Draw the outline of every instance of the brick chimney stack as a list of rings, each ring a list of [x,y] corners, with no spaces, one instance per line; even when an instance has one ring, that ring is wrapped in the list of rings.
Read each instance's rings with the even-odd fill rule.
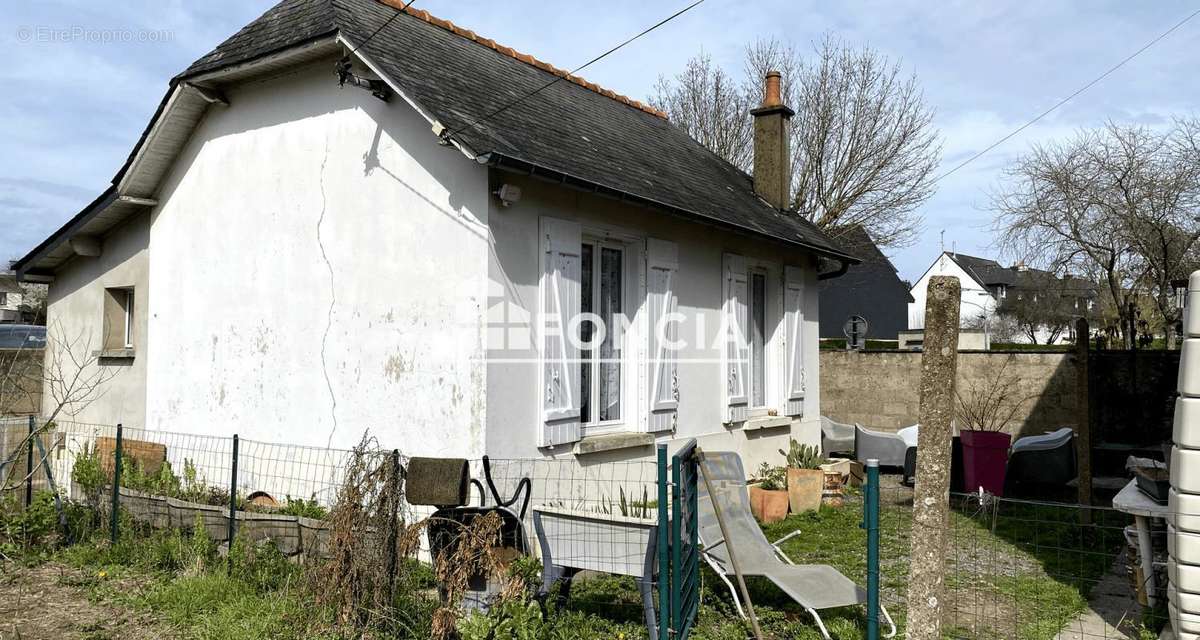
[[[754,119],[753,180],[756,193],[777,209],[786,209],[790,204],[790,166],[791,162],[788,123],[795,112],[782,103],[780,84],[782,75],[777,71],[770,71],[765,76],[764,99],[761,106],[750,111]]]

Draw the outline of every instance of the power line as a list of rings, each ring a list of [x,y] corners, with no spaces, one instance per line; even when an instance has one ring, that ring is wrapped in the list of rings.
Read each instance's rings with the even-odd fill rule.
[[[1200,13],[1200,9],[1189,15],[1136,51],[1106,71],[1051,107],[1003,137],[935,179],[934,183],[939,182],[1013,137],[1051,113],[1113,73],[1182,26]]]
[[[410,0],[400,8],[396,9],[395,13],[386,21],[372,33],[361,43],[353,48],[346,57],[354,54],[363,46],[364,46],[380,32],[394,21],[398,17],[408,9],[416,0]]]
[[[484,116],[473,121],[468,124],[442,134],[442,139],[448,139],[452,136],[463,131],[474,127],[539,93],[569,76],[573,76],[587,67],[595,63],[689,11],[704,2],[706,0],[698,0],[638,33],[562,76],[557,76],[549,82]]]

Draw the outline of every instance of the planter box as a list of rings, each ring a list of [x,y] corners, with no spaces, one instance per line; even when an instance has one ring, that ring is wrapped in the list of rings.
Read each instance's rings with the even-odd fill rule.
[[[805,469],[787,468],[787,490],[789,506],[792,513],[801,513],[818,510],[821,505],[825,482],[825,472],[819,469],[815,470]]]
[[[657,530],[657,518],[650,519],[636,518],[548,506],[536,506],[533,510],[537,533],[544,553],[548,553],[550,562],[557,566],[597,571],[606,573],[642,577],[646,574],[648,562],[653,572],[652,550]]]
[[[763,523],[771,523],[783,520],[788,513],[790,498],[788,490],[765,490],[757,485],[750,485],[748,491],[753,516]],[[817,500],[818,506],[820,499],[820,481],[817,483]]]
[[[1008,450],[1012,436],[1003,432],[968,430],[961,430],[960,437],[963,452],[964,490],[969,493],[977,492],[980,488],[996,496],[1003,496]]]

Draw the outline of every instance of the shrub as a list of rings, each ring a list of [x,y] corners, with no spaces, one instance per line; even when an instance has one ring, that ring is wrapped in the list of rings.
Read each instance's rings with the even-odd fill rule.
[[[255,588],[260,594],[278,589],[288,584],[298,570],[278,548],[273,541],[267,540],[252,543],[239,533],[230,551],[230,575]]]
[[[328,517],[328,510],[319,503],[314,494],[308,499],[287,497],[286,503],[282,508],[278,510],[279,514],[323,520]]]

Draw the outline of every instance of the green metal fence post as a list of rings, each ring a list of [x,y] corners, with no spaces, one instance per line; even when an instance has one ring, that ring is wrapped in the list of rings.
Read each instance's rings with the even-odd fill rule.
[[[116,427],[116,438],[114,450],[114,459],[111,504],[110,540],[112,544],[117,544],[119,533],[119,494],[122,469],[122,453],[123,425],[119,423]]]
[[[669,640],[670,608],[670,549],[668,545],[670,520],[669,500],[668,495],[667,444],[659,444],[657,448],[657,485],[658,515],[657,538],[659,610],[658,614],[658,640]]]
[[[28,417],[28,435],[27,464],[26,473],[27,471],[25,498],[25,506],[27,510],[32,504],[33,473],[34,445],[35,419],[32,415]]]
[[[236,520],[238,465],[239,436],[235,433],[232,438],[231,473],[229,512],[227,534],[230,553],[229,554],[229,570],[232,570],[233,555],[232,553],[236,532]]]
[[[867,534],[867,615],[866,636],[867,640],[879,640],[879,614],[880,610],[879,593],[880,572],[879,563],[879,462],[875,459],[869,459],[866,464],[867,481],[864,496],[864,524]]]
[[[387,582],[388,606],[393,606],[395,602],[395,576],[398,559],[397,555],[398,531],[399,524],[398,519],[400,503],[400,455],[398,449],[393,449],[390,458],[390,485],[393,493],[389,496],[390,510],[387,535]]]
[[[682,567],[682,529],[683,519],[680,507],[682,495],[681,470],[680,460],[678,454],[672,458],[671,467],[671,489],[673,512],[670,535],[671,543],[671,567],[675,569]],[[670,612],[671,617],[669,631],[671,635],[659,640],[673,640],[680,631],[678,626],[681,622],[683,617],[683,603],[681,598],[682,576],[674,576],[671,583]]]

